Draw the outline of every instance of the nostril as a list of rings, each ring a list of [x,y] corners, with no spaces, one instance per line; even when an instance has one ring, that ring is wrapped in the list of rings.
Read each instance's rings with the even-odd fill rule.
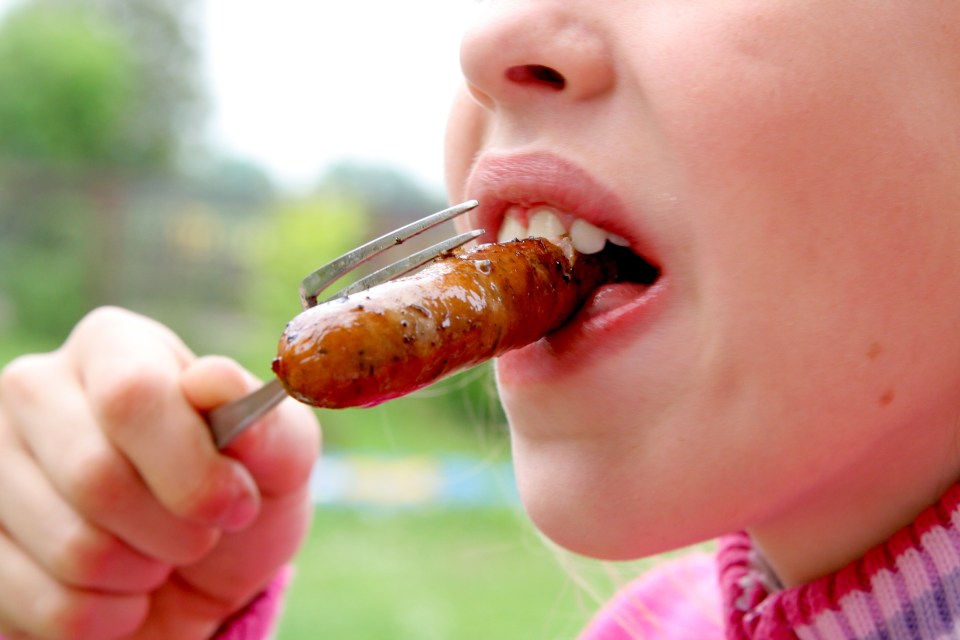
[[[514,66],[507,69],[506,76],[510,81],[522,84],[542,85],[557,91],[563,90],[566,84],[566,80],[563,75],[554,69],[543,65],[532,64],[528,65]]]

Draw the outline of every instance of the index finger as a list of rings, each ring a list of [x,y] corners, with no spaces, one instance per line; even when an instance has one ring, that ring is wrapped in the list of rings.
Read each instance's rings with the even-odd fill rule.
[[[121,310],[104,310],[91,315],[77,330],[66,347],[89,399],[91,409],[107,437],[139,472],[155,497],[171,513],[190,522],[227,529],[242,527],[255,516],[259,502],[256,485],[242,465],[219,453],[214,446],[202,417],[186,400],[179,386],[180,373],[194,357],[172,332],[148,319]]]

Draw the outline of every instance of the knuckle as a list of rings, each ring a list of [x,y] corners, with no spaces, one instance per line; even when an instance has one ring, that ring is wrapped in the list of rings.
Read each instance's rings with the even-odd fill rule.
[[[32,619],[40,621],[42,628],[39,635],[64,640],[96,640],[109,637],[115,638],[121,635],[126,636],[142,624],[146,611],[147,602],[143,599],[138,599],[138,603],[130,606],[129,600],[95,592],[72,589],[64,587],[46,593],[35,601]]]
[[[129,322],[132,316],[131,313],[118,307],[108,306],[103,306],[92,310],[85,315],[75,326],[72,336],[82,336],[92,333],[98,334],[104,331],[113,331],[119,322]]]
[[[99,391],[95,400],[105,427],[115,433],[136,426],[141,418],[156,411],[159,404],[172,383],[166,375],[152,367],[146,365],[115,370],[112,377]]]
[[[66,583],[79,587],[95,587],[99,568],[104,566],[105,561],[114,550],[115,546],[109,538],[84,525],[80,525],[72,528],[60,535],[57,547],[50,559],[48,567],[53,574]]]
[[[116,454],[112,449],[104,447],[89,447],[76,451],[65,460],[64,473],[69,494],[76,507],[84,514],[95,519],[115,510],[121,502],[120,497],[123,491],[133,480],[127,463]]]
[[[34,601],[34,609],[31,619],[43,621],[43,635],[70,640],[81,637],[81,629],[85,626],[84,622],[92,613],[93,603],[81,593],[65,588],[50,591]]]
[[[33,354],[18,357],[7,364],[0,372],[0,398],[4,401],[11,401],[28,402],[39,397],[42,388],[41,384],[48,376],[48,356]]]

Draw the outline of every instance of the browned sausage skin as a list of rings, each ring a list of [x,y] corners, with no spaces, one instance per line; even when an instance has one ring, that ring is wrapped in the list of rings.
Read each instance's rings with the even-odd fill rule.
[[[619,266],[607,253],[586,255],[575,252],[567,238],[553,242],[533,238],[480,246],[436,261],[417,273],[304,311],[289,323],[281,338],[273,369],[291,396],[318,407],[341,408],[375,405],[431,384],[441,378],[537,340],[562,325],[598,285],[617,279]]]

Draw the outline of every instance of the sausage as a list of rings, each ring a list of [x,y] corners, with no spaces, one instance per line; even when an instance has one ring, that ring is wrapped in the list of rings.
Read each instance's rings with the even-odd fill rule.
[[[303,402],[323,408],[369,407],[409,393],[444,377],[540,339],[570,318],[596,287],[617,277],[617,264],[602,254],[588,255],[575,252],[567,238],[555,242],[531,238],[503,243],[485,244],[459,254],[440,258],[415,274],[307,309],[286,325],[272,368],[289,394]]]

